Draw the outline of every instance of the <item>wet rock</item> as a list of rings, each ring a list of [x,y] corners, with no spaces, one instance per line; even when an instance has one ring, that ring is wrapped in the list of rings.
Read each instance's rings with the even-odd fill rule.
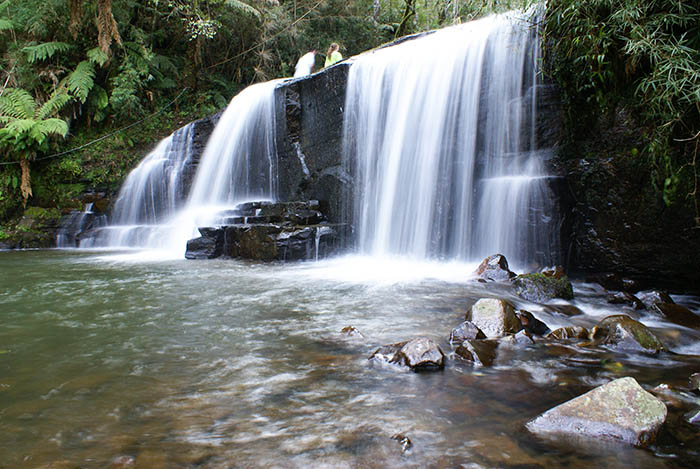
[[[466,320],[470,321],[484,333],[488,338],[498,337],[517,332],[521,329],[521,324],[519,320],[515,315],[514,309],[509,303],[503,300],[490,298],[481,298],[467,311]]]
[[[517,333],[513,335],[508,336],[502,339],[504,341],[507,343],[517,345],[531,345],[536,344],[532,336],[527,330],[522,330]]]
[[[689,423],[693,425],[700,426],[700,410],[696,410],[687,414],[686,418],[688,422]]]
[[[695,373],[690,376],[689,381],[690,385],[690,389],[694,391],[700,391],[700,373]]]
[[[112,469],[123,469],[135,467],[136,462],[133,456],[126,455],[122,455],[114,458],[111,462],[109,468]]]
[[[444,367],[445,355],[436,343],[430,339],[426,338],[416,338],[409,341],[386,345],[381,347],[374,352],[368,359],[381,361],[408,367],[414,371],[440,369]]]
[[[524,310],[520,310],[515,313],[520,322],[523,329],[534,335],[542,336],[550,332],[549,327],[543,322],[539,320],[531,313]]]
[[[364,337],[358,329],[357,329],[353,326],[346,326],[341,329],[341,333],[350,337],[364,338],[362,337]]]
[[[558,278],[547,276],[540,273],[534,274],[525,274],[517,276],[513,281],[516,294],[527,300],[539,303],[543,303],[555,298],[560,298],[569,300],[574,298],[573,288],[569,279],[565,276]]]
[[[567,304],[550,304],[545,308],[551,311],[562,315],[571,317],[574,316],[584,315],[586,313],[579,308],[573,305]]]
[[[223,228],[199,228],[201,237],[192,239],[188,241],[185,256],[186,259],[210,259],[222,256],[223,250],[224,232]]]
[[[654,354],[664,350],[664,346],[656,336],[644,325],[626,315],[613,315],[603,319],[591,330],[590,337],[596,344],[603,345],[615,349],[645,352],[645,353]]]
[[[411,441],[408,437],[403,434],[397,433],[390,438],[394,440],[398,441],[401,446],[402,452],[403,453],[404,453],[411,449],[413,445]]]
[[[484,339],[486,338],[485,334],[475,325],[469,321],[465,321],[457,327],[452,330],[449,340],[451,344],[461,344],[464,340]]]
[[[637,298],[648,308],[651,309],[653,305],[658,303],[673,304],[675,303],[671,297],[666,292],[658,290],[654,290],[652,291],[644,292],[637,294]]]
[[[510,271],[506,257],[500,254],[494,254],[483,260],[474,273],[474,274],[482,279],[501,282],[506,282],[515,278],[516,274]]]
[[[641,388],[634,378],[624,377],[610,382],[547,411],[526,425],[530,431],[540,434],[559,434],[617,440],[636,446],[644,447],[653,442],[667,415],[666,406],[658,399]]]
[[[545,338],[552,339],[560,341],[579,340],[583,340],[588,339],[589,335],[589,331],[585,328],[580,326],[567,326],[569,327],[560,328],[556,329],[545,336]]]
[[[610,293],[607,297],[607,302],[611,304],[619,304],[631,306],[633,309],[638,310],[645,309],[645,304],[632,294],[625,292],[616,292]]]
[[[455,351],[456,355],[465,360],[471,362],[476,366],[491,366],[495,361],[498,342],[490,340],[466,340]]]
[[[687,308],[678,304],[658,303],[654,303],[650,309],[652,311],[662,315],[670,321],[685,327],[696,329],[700,329],[700,317]]]

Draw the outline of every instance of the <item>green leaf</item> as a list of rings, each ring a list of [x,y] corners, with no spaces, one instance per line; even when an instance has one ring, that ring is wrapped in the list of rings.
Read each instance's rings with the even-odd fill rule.
[[[87,52],[87,56],[90,61],[95,64],[102,66],[109,60],[109,56],[103,51],[98,47],[91,49]]]
[[[37,112],[36,117],[41,120],[53,115],[63,108],[66,104],[72,100],[72,97],[70,96],[62,90],[57,90],[47,102],[43,104]]]
[[[66,78],[64,83],[68,91],[78,99],[83,104],[94,84],[94,80],[95,72],[93,63],[86,60],[80,62],[72,73]]]
[[[65,137],[68,131],[68,126],[66,122],[61,119],[53,118],[51,119],[43,120],[35,123],[30,132],[30,136],[39,144],[43,143],[43,142],[48,135],[53,135]]]
[[[225,0],[225,4],[233,9],[241,11],[252,14],[258,18],[258,19],[262,19],[262,15],[259,10],[241,1],[237,0]]]
[[[29,62],[33,63],[47,59],[59,52],[64,52],[71,48],[71,45],[63,42],[49,42],[31,46],[26,46],[21,50],[26,53]]]
[[[33,119],[15,119],[7,124],[5,128],[17,138],[21,134],[30,131],[37,121]]]
[[[18,119],[25,119],[33,117],[36,104],[31,94],[25,90],[18,88],[7,88],[0,97],[0,115],[12,117]]]
[[[9,20],[5,18],[0,18],[0,31],[4,31],[13,29],[14,25],[13,25],[12,21]]]

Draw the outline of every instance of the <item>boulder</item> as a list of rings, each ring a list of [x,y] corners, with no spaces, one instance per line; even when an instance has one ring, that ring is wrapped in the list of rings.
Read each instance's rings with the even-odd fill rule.
[[[574,298],[573,288],[567,276],[557,278],[539,273],[518,275],[513,281],[516,294],[527,300],[539,303],[543,303],[555,298],[560,298],[570,300]]]
[[[664,349],[663,345],[650,329],[626,315],[615,315],[606,317],[602,320],[591,330],[590,337],[596,344],[608,346],[613,349],[636,351],[652,354],[656,354]]]
[[[516,316],[519,320],[523,329],[534,335],[542,336],[550,332],[549,327],[543,322],[539,320],[531,313],[527,311],[523,310],[516,311]]]
[[[619,304],[631,306],[633,309],[638,310],[644,309],[646,308],[643,302],[641,301],[635,296],[627,292],[616,292],[608,294],[607,298],[607,302],[611,304]]]
[[[648,291],[637,294],[637,298],[648,308],[651,309],[654,304],[661,303],[670,304],[674,304],[673,299],[666,292],[658,290]]]
[[[644,447],[653,442],[667,415],[666,406],[658,399],[640,387],[634,378],[624,377],[610,382],[562,404],[544,413],[535,419],[527,423],[526,427],[532,432],[540,434],[560,434],[574,436],[582,436],[621,441],[635,446]]]
[[[469,321],[465,321],[457,327],[452,330],[449,340],[451,344],[461,344],[464,340],[484,339],[486,338],[485,334],[475,325]]]
[[[491,366],[495,360],[498,343],[497,341],[489,340],[467,340],[462,343],[455,351],[456,356],[473,363],[476,367]]]
[[[516,274],[509,270],[508,263],[504,255],[498,254],[494,254],[483,260],[474,273],[477,277],[490,281],[507,282],[515,278]]]
[[[686,327],[694,329],[700,329],[700,317],[687,308],[677,304],[659,303],[655,303],[651,306],[650,310],[663,316],[673,323]]]
[[[545,336],[545,338],[552,339],[559,341],[581,340],[588,339],[589,333],[587,329],[583,327],[579,326],[567,326],[569,327],[560,328],[556,329]]]
[[[188,241],[185,256],[186,259],[210,259],[220,257],[223,252],[224,230],[221,228],[199,228],[201,237],[192,239]]]
[[[392,344],[383,346],[376,350],[369,358],[371,360],[381,361],[408,367],[414,371],[432,370],[444,368],[445,355],[436,343],[430,339],[426,338],[416,338],[409,341]]]
[[[470,309],[467,313],[466,320],[470,321],[485,334],[488,338],[500,337],[509,334],[518,332],[522,327],[520,321],[516,316],[513,307],[507,302],[503,300],[491,298],[481,298]]]
[[[510,335],[501,339],[505,343],[517,345],[531,345],[536,344],[531,334],[526,330],[522,330],[517,333],[513,335]]]

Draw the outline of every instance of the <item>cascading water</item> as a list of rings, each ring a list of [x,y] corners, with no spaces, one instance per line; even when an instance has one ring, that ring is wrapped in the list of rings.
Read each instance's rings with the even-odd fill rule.
[[[510,14],[492,16],[460,26],[445,29],[421,38],[359,56],[349,71],[344,129],[344,158],[348,171],[355,176],[355,194],[351,211],[356,225],[359,250],[364,254],[475,260],[499,252],[518,263],[552,264],[558,261],[558,241],[552,196],[542,164],[543,150],[536,151],[535,130],[536,76],[539,50],[536,33],[530,23]]]
[[[132,171],[123,185],[116,203],[112,223],[81,242],[81,247],[128,247],[165,249],[180,257],[184,252],[186,241],[197,235],[197,226],[214,224],[224,212],[240,203],[253,199],[257,200],[274,199],[276,195],[276,163],[274,102],[273,90],[278,81],[250,86],[234,97],[220,119],[197,166],[197,171],[189,193],[186,167],[191,164],[193,124],[189,124],[165,139]]]

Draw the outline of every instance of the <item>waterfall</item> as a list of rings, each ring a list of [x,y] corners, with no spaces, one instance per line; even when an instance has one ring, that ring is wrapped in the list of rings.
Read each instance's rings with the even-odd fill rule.
[[[398,255],[419,258],[457,259],[475,261],[499,252],[518,263],[552,264],[558,261],[557,223],[548,178],[542,163],[548,152],[537,147],[535,139],[536,88],[539,51],[536,31],[530,23],[512,13],[490,17],[438,31],[420,38],[364,54],[356,58],[349,72],[344,117],[344,164],[354,178],[355,186],[349,210],[356,226],[358,249],[366,255]]]
[[[95,230],[81,242],[81,247],[140,248],[158,248],[172,251],[177,256],[183,255],[187,239],[197,236],[197,226],[210,225],[239,203],[249,200],[270,200],[276,198],[276,152],[275,143],[274,88],[278,82],[273,81],[248,87],[233,98],[219,120],[199,161],[192,162],[194,124],[188,124],[160,142],[128,176],[120,190],[109,226]],[[196,172],[192,182],[193,168]]]
[[[60,226],[56,236],[56,246],[59,248],[74,248],[78,246],[80,237],[87,231],[103,226],[106,221],[104,215],[93,213],[93,203],[87,203],[82,211],[75,210],[61,220]]]

